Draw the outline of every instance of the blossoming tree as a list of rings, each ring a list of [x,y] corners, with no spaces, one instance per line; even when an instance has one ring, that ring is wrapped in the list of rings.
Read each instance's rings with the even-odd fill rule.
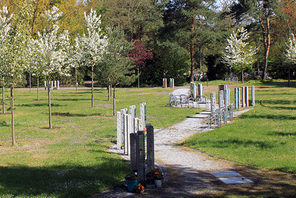
[[[287,62],[293,65],[296,65],[296,41],[295,36],[292,32],[289,37],[289,39],[287,43],[287,48],[285,56],[286,56],[287,60]],[[289,79],[288,83],[290,87],[290,66],[289,68]]]
[[[58,24],[58,20],[62,15],[58,8],[54,6],[51,10],[46,11],[44,16],[47,20],[49,24],[47,30],[43,30],[43,33],[38,32],[38,37],[40,37],[36,40],[36,44],[39,51],[36,61],[40,62],[42,73],[47,77],[48,86],[52,77],[56,73],[63,75],[68,75],[70,68],[68,64],[65,64],[68,55],[66,49],[69,44],[70,46],[70,41],[68,32],[66,31],[60,34],[58,32],[59,28]],[[49,118],[49,129],[53,128],[52,127],[51,104],[51,91],[49,85],[48,87],[48,96]]]
[[[97,64],[101,61],[103,54],[108,43],[107,37],[103,35],[103,33],[100,26],[101,26],[101,16],[97,15],[96,11],[95,11],[91,9],[91,10],[88,16],[85,12],[84,15],[86,21],[87,33],[88,34],[84,34],[81,38],[81,44],[80,48],[82,49],[83,54],[83,58],[82,58],[85,65],[91,67],[91,78],[92,80],[91,85],[92,89],[91,103],[91,107],[94,107],[94,69]]]
[[[226,63],[234,72],[241,73],[242,77],[242,82],[244,82],[244,78],[243,73],[245,69],[251,68],[251,64],[255,61],[254,55],[256,54],[257,50],[257,49],[251,46],[247,41],[249,37],[249,32],[248,34],[247,30],[242,27],[242,28],[235,32],[233,32],[227,40],[228,43],[225,49],[225,52],[223,58],[224,63]]]
[[[5,103],[5,82],[4,77],[5,73],[4,69],[5,65],[4,60],[4,55],[6,47],[7,37],[8,39],[8,34],[11,28],[11,24],[10,22],[13,16],[14,15],[9,15],[9,13],[7,7],[3,7],[0,11],[0,75],[2,86],[2,102],[1,100],[2,106],[2,112],[4,115],[6,110]]]
[[[30,38],[29,27],[29,21],[30,21],[32,5],[30,0],[26,1],[23,1],[21,7],[20,11],[16,14],[10,28],[6,29],[5,38],[1,38],[1,71],[4,76],[6,84],[11,87],[11,104],[10,108],[11,112],[11,121],[12,141],[12,145],[16,144],[14,124],[14,116],[15,112],[14,103],[14,88],[16,84],[22,77],[23,72],[27,61],[26,49]],[[9,16],[8,10],[4,7],[1,11],[1,16]],[[12,17],[10,16],[8,19]]]

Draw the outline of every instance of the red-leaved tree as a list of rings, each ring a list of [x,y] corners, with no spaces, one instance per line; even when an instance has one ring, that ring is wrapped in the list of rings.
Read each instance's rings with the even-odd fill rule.
[[[153,57],[153,53],[145,50],[144,46],[142,45],[142,41],[137,41],[133,40],[132,42],[134,42],[134,48],[129,52],[128,57],[131,57],[134,61],[133,60],[132,64],[135,65],[138,71],[138,88],[140,88],[140,81],[141,69],[145,67],[146,65],[146,60],[151,60]]]

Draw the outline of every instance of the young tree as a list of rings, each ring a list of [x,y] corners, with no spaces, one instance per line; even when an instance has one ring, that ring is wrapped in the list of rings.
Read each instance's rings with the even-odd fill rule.
[[[291,33],[289,37],[289,39],[286,45],[287,45],[286,55],[287,61],[288,63],[294,65],[295,67],[296,63],[296,41],[295,37],[293,33]],[[290,87],[290,65],[289,67],[289,83],[288,83]]]
[[[146,65],[146,60],[151,60],[153,57],[153,53],[145,50],[145,49],[143,46],[142,41],[134,41],[134,48],[129,52],[128,56],[135,60],[134,61],[132,64],[136,66],[138,73],[138,88],[140,88],[140,81],[141,69],[143,69]]]
[[[103,33],[101,29],[101,16],[97,15],[96,11],[95,11],[91,9],[91,10],[88,16],[85,12],[84,14],[86,22],[87,31],[87,35],[84,34],[81,39],[81,42],[83,54],[83,61],[86,66],[91,67],[91,80],[92,78],[91,87],[91,107],[94,107],[94,69],[97,64],[101,61],[102,57],[103,54],[108,43],[107,37],[103,35]]]
[[[100,66],[97,70],[97,77],[102,81],[100,82],[108,85],[111,84],[113,88],[113,116],[116,112],[116,87],[119,85],[129,85],[135,81],[137,77],[134,73],[135,67],[131,64],[132,60],[131,58],[127,56],[132,48],[132,44],[124,39],[124,35],[123,31],[118,28],[108,29],[108,44],[102,60],[102,63],[98,66]]]
[[[1,57],[2,67],[4,71],[6,82],[10,85],[11,89],[11,108],[10,106],[11,114],[11,118],[12,140],[12,145],[16,144],[15,132],[14,123],[15,119],[14,98],[14,88],[16,84],[22,77],[25,66],[27,63],[26,49],[30,38],[30,34],[28,30],[30,17],[31,17],[32,3],[30,0],[26,1],[23,1],[21,5],[19,5],[19,10],[17,10],[17,13],[12,21],[11,29],[7,33],[6,37],[6,41],[2,44]],[[6,7],[0,12],[8,15],[8,11]]]
[[[5,103],[5,78],[4,80],[5,73],[4,66],[5,68],[4,55],[5,51],[8,37],[8,34],[11,29],[11,24],[10,22],[13,16],[14,15],[9,15],[7,7],[3,7],[0,11],[0,75],[2,87],[2,102],[1,100],[2,106],[2,112],[4,115],[6,110]]]
[[[40,51],[38,56],[38,60],[42,67],[42,72],[47,78],[48,86],[52,77],[56,73],[63,75],[68,75],[70,69],[69,65],[65,64],[68,55],[67,53],[66,46],[70,45],[69,36],[67,31],[65,31],[59,35],[58,30],[59,30],[58,21],[59,18],[62,14],[57,7],[53,6],[51,10],[46,11],[44,16],[47,20],[49,24],[47,30],[44,30],[42,34],[38,32],[38,38],[40,39],[36,40],[36,44]],[[49,118],[49,129],[53,128],[52,127],[51,108],[51,90],[49,85],[48,87],[48,96]]]
[[[241,74],[242,80],[242,84],[244,81],[244,77],[243,73],[247,68],[251,68],[251,64],[255,61],[254,56],[256,53],[256,49],[250,45],[247,41],[249,37],[247,30],[242,27],[242,28],[237,30],[237,32],[233,32],[227,40],[228,44],[225,49],[225,53],[223,57],[224,62],[235,72],[240,72]]]

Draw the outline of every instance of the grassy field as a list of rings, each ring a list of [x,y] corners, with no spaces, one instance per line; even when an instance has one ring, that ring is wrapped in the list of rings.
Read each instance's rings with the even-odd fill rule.
[[[235,119],[231,123],[226,125],[221,128],[205,133],[193,136],[184,143],[185,145],[205,152],[216,157],[226,159],[248,165],[255,166],[292,173],[296,174],[296,126],[295,122],[296,118],[296,92],[295,87],[286,87],[287,83],[280,81],[261,84],[257,84],[256,91],[256,99],[257,105],[248,112]],[[257,103],[262,98],[262,104]]]
[[[116,120],[112,115],[112,103],[107,101],[107,91],[99,88],[95,93],[95,108],[90,108],[90,90],[56,90],[52,92],[53,129],[48,130],[48,112],[46,91],[42,90],[39,101],[35,101],[36,95],[35,91],[23,90],[16,90],[15,94],[16,98],[16,134],[17,146],[11,147],[10,115],[0,115],[0,197],[84,197],[119,184],[128,172],[128,164],[119,157],[106,151],[111,144],[116,142]],[[148,121],[156,128],[161,128],[169,126],[184,119],[188,116],[198,112],[196,109],[168,108],[168,94],[172,89],[150,88],[152,89],[118,89],[117,96],[117,111],[130,105],[136,105],[139,112],[139,105],[142,101],[147,103],[147,111]]]

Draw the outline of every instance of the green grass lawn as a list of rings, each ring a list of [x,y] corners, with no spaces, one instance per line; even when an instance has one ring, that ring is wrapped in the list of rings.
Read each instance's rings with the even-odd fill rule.
[[[99,88],[95,93],[95,108],[90,108],[90,90],[53,90],[52,95],[53,129],[48,130],[48,112],[46,91],[42,90],[40,94],[40,101],[35,101],[36,95],[35,91],[19,90],[15,91],[16,114],[15,119],[17,146],[11,147],[10,115],[0,115],[0,197],[84,197],[119,184],[128,172],[128,163],[122,160],[119,156],[106,152],[110,145],[116,143],[116,118],[112,116],[112,102],[107,100],[107,91]],[[157,128],[163,128],[183,120],[188,116],[201,110],[192,109],[170,108],[168,95],[173,89],[150,88],[152,89],[118,89],[117,96],[117,110],[127,108],[131,105],[136,105],[139,113],[139,105],[142,101],[147,103],[147,121]]]
[[[296,92],[295,87],[286,87],[286,82],[277,81],[277,82],[270,82],[263,84],[261,83],[256,86],[256,106],[246,113],[235,119],[231,123],[226,125],[219,129],[196,135],[185,141],[185,145],[205,152],[216,157],[226,159],[247,165],[255,166],[292,173],[296,174],[296,97]],[[257,102],[260,98],[264,101],[261,105]]]

